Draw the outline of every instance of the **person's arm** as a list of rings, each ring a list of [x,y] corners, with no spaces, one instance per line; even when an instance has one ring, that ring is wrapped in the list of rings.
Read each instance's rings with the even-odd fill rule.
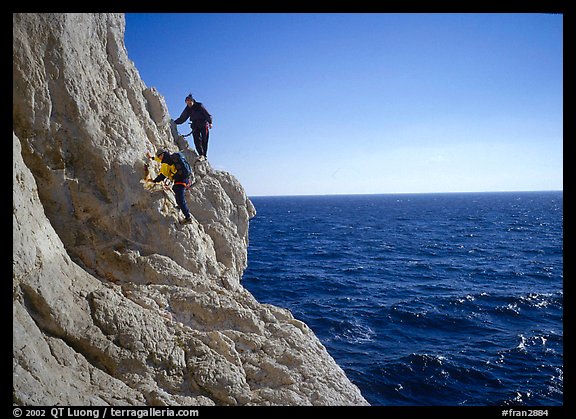
[[[151,182],[157,183],[162,181],[167,177],[163,174],[160,174]]]
[[[203,114],[204,114],[205,118],[209,123],[211,126],[212,124],[212,117],[211,115],[204,106],[203,104],[198,104],[200,105],[200,109]]]
[[[160,182],[167,178],[171,180],[176,172],[176,170],[175,166],[167,163],[163,161],[161,164],[160,170],[160,174],[152,181],[156,183]]]
[[[178,125],[186,121],[186,120],[189,116],[189,111],[187,105],[182,112],[180,116],[180,117],[173,121]]]

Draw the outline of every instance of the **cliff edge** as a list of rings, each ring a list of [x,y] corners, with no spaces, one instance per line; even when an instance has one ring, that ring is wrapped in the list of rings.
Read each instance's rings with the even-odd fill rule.
[[[163,97],[154,89],[145,86],[124,48],[125,21],[122,14],[13,14],[13,402],[17,405],[364,405],[368,404],[309,328],[284,309],[259,303],[239,282],[247,263],[248,223],[256,212],[239,182],[228,173],[213,170],[207,162],[200,161],[171,124]],[[173,195],[161,189],[149,188],[142,180],[147,169],[145,155],[161,147],[172,151],[183,150],[194,169],[194,184],[187,197],[194,223],[179,226]]]

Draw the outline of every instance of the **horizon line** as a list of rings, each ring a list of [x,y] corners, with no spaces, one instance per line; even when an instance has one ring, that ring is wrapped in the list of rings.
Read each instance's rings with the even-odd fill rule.
[[[315,194],[288,194],[266,195],[248,195],[247,193],[248,198],[285,197],[309,197],[354,196],[390,195],[421,195],[444,194],[487,194],[510,193],[533,193],[556,192],[563,192],[563,189],[549,189],[544,190],[512,190],[490,191],[447,191],[425,192],[404,192],[360,193],[337,193]]]

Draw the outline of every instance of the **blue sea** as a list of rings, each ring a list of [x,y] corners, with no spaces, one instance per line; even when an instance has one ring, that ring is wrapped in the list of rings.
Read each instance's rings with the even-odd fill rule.
[[[311,327],[333,357],[372,405],[391,406],[563,406],[563,193],[559,192],[528,192],[264,197],[251,197],[258,214],[249,223],[249,262],[242,283],[260,301],[286,308]]]

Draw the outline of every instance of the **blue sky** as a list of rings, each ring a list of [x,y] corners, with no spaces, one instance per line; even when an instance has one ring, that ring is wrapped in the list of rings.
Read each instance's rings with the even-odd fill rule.
[[[238,178],[250,196],[275,195],[563,190],[563,17],[555,14],[335,14],[245,14],[164,14],[130,13],[126,15],[126,47],[146,86],[155,87],[165,97],[171,117],[176,120],[185,106],[184,98],[189,92],[209,110],[214,119],[207,158],[215,169],[226,170]],[[188,123],[178,126],[181,134],[189,133]]]

